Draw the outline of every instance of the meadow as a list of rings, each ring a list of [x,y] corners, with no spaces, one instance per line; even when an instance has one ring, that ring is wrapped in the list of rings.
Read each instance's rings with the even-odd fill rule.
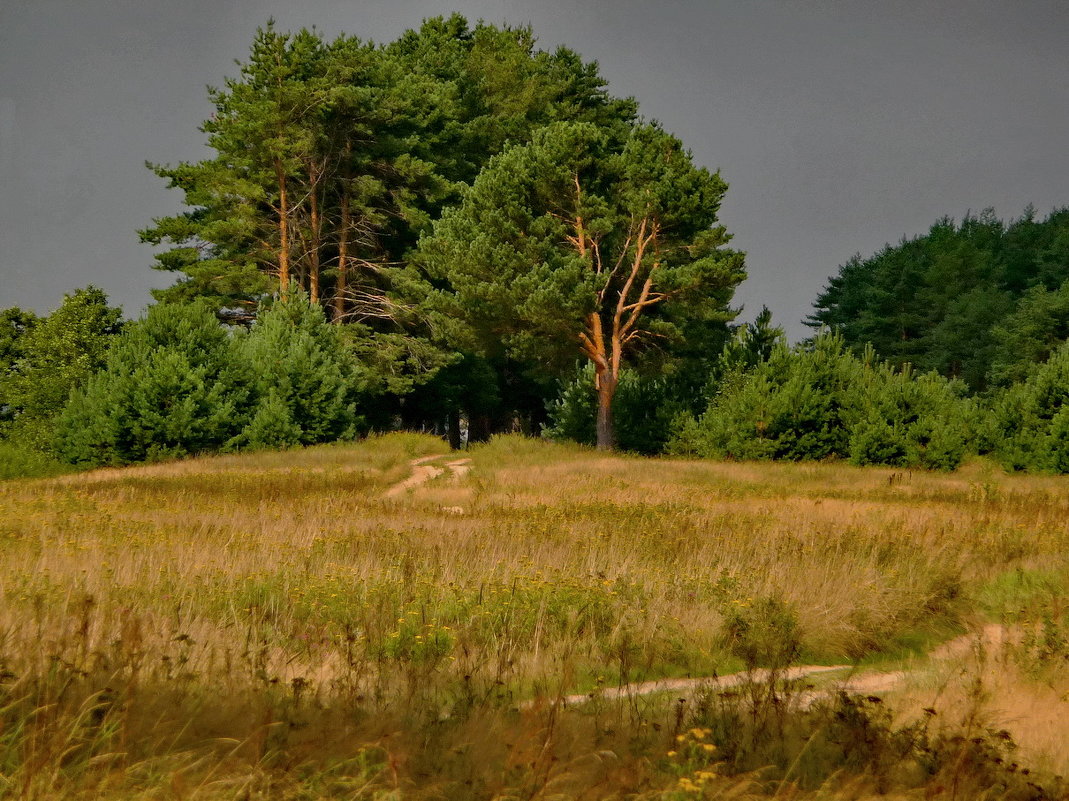
[[[430,436],[393,434],[353,444],[195,459],[0,484],[0,799],[347,799],[1022,798],[1069,798],[1061,777],[1069,763],[1069,486],[1064,478],[1008,475],[988,462],[975,461],[950,474],[819,464],[727,463],[630,457],[506,436],[468,450],[465,474],[448,469],[449,448]],[[642,681],[708,678],[684,691],[638,692]],[[423,459],[440,468],[426,482],[396,489]],[[848,667],[802,676],[787,669],[800,664]]]

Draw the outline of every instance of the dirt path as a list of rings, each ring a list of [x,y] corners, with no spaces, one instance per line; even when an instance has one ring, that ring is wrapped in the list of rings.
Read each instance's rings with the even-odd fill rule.
[[[567,706],[587,703],[597,698],[610,700],[668,692],[690,694],[702,688],[725,690],[751,682],[763,683],[769,680],[770,671],[762,669],[751,672],[742,672],[721,676],[680,679],[665,679],[605,688],[591,693],[566,696],[560,700]],[[928,656],[932,662],[941,662],[959,658],[977,648],[998,648],[1005,642],[1008,635],[1001,625],[987,625],[980,631],[955,638],[935,648]],[[900,687],[913,675],[919,671],[898,670],[894,671],[872,671],[846,675],[843,679],[830,685],[831,690],[862,694],[877,694],[892,691]],[[821,674],[855,670],[854,666],[848,665],[821,666],[817,665],[792,666],[780,674],[780,679],[793,680]],[[815,700],[822,692],[811,691],[803,693],[802,702]],[[538,701],[529,701],[523,706],[534,706]]]
[[[440,476],[448,470],[451,474],[454,480],[461,478],[469,472],[471,459],[466,458],[447,460],[439,466],[436,462],[447,457],[439,456],[427,456],[411,460],[409,464],[413,472],[405,479],[391,486],[384,494],[383,498],[395,498],[428,482]]]
[[[716,677],[677,679],[664,679],[606,688],[597,693],[593,693],[565,696],[561,701],[566,705],[574,705],[589,702],[596,697],[609,700],[667,692],[689,693],[705,687],[718,690],[732,688],[751,681],[761,683],[769,680],[770,670],[760,669],[751,673],[743,672]],[[852,667],[848,665],[822,666],[803,665],[789,668],[780,674],[783,679],[794,680],[816,674],[848,670]]]

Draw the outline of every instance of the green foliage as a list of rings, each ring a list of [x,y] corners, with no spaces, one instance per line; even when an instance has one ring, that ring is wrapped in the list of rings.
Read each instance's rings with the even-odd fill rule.
[[[259,30],[237,76],[209,93],[215,111],[202,126],[214,156],[201,161],[152,168],[185,196],[187,211],[155,220],[141,234],[143,241],[163,247],[155,267],[177,274],[181,280],[155,295],[164,301],[208,300],[221,316],[248,321],[260,301],[277,291],[283,272],[301,284],[317,303],[330,304],[332,320],[358,329],[346,334],[376,385],[376,401],[367,408],[369,422],[386,427],[399,416],[416,426],[428,423],[411,417],[422,409],[435,422],[442,411],[425,382],[464,353],[483,358],[451,337],[449,321],[429,320],[420,307],[433,286],[408,260],[417,241],[506,145],[528,142],[542,126],[563,121],[583,121],[622,140],[636,116],[635,101],[611,97],[597,67],[566,48],[540,51],[530,28],[468,23],[461,15],[431,18],[390,44],[378,45],[345,35],[328,42],[314,31],[280,32],[271,23]],[[499,428],[517,417],[528,422],[541,417],[551,380],[535,385],[509,359],[493,358],[482,361],[494,372],[493,426]],[[443,378],[441,399],[478,396],[483,378],[460,369]],[[421,398],[400,400],[417,389]]]
[[[908,367],[898,372],[884,362],[871,368],[866,375],[862,390],[867,400],[867,413],[853,428],[849,452],[851,461],[856,464],[878,464],[925,467],[929,469],[952,470],[961,463],[974,436],[976,407],[963,398],[964,386],[959,382],[948,382],[933,373],[917,375]],[[869,364],[874,357],[871,352],[868,357]]]
[[[11,369],[22,353],[26,336],[40,320],[32,311],[20,309],[16,306],[0,311],[0,369],[5,374]]]
[[[997,386],[1024,381],[1033,366],[1046,361],[1063,341],[1069,338],[1069,278],[1059,287],[1051,291],[1042,285],[1032,287],[1020,300],[1014,310],[995,326],[992,332],[995,348],[990,373],[991,382]]]
[[[733,314],[726,306],[743,275],[741,254],[723,248],[729,237],[716,218],[726,186],[718,175],[694,166],[680,142],[653,125],[635,125],[624,137],[586,123],[558,123],[538,130],[529,144],[518,144],[490,160],[458,207],[446,211],[421,243],[415,259],[440,286],[427,303],[454,345],[495,362],[512,358],[539,380],[558,381],[574,372],[576,360],[585,354],[608,377],[598,385],[615,387],[624,365],[671,367],[676,348],[685,348],[687,335],[697,328],[723,328]]]
[[[263,308],[249,333],[230,334],[217,320],[207,302],[188,305],[164,304],[153,307],[145,319],[129,326],[109,354],[105,369],[90,381],[85,391],[75,395],[59,422],[58,449],[71,463],[118,464],[224,449],[286,447],[350,438],[364,427],[356,406],[376,379],[357,361],[338,327],[329,324],[322,309],[296,288],[288,299]]]
[[[82,464],[116,464],[178,456],[221,448],[238,434],[248,420],[252,396],[249,373],[233,360],[229,337],[205,303],[186,306],[163,304],[152,307],[145,319],[129,325],[108,354],[105,369],[90,380],[84,391],[77,392],[57,423],[57,450],[70,462]]]
[[[934,469],[954,469],[960,462],[971,443],[974,411],[961,397],[962,387],[931,374],[916,377],[911,370],[896,371],[886,363],[876,363],[871,349],[862,361],[847,352],[841,336],[821,335],[808,347],[790,349],[781,343],[749,373],[730,372],[703,417],[685,426],[668,446],[674,452],[722,458],[799,460],[803,459],[848,458],[856,464],[914,465]]]
[[[121,327],[121,309],[109,306],[104,291],[91,286],[65,296],[62,305],[45,319],[17,309],[4,311],[0,331],[0,431],[34,449],[49,450],[53,422],[67,402],[72,391],[84,385],[91,375],[103,365],[107,351]]]
[[[282,449],[300,444],[304,431],[294,419],[292,410],[286,399],[278,389],[272,387],[260,399],[250,422],[242,431],[234,445],[243,444],[254,449],[259,448]]]
[[[1029,209],[1023,217],[1008,224],[999,221],[989,209],[978,216],[966,216],[958,226],[946,217],[935,224],[926,235],[888,247],[868,258],[855,257],[841,267],[818,298],[809,324],[838,332],[857,354],[870,343],[879,355],[899,368],[909,363],[924,371],[935,370],[945,376],[963,379],[973,392],[1023,379],[1030,365],[1043,361],[1069,332],[1069,296],[1064,286],[1069,277],[1069,209],[1059,209],[1040,222]]]
[[[41,321],[33,312],[14,307],[0,311],[0,436],[6,434],[18,410],[12,402],[11,384],[16,380],[16,366],[21,360],[25,351],[29,332]]]
[[[231,445],[248,445],[254,447],[281,447],[324,442],[353,437],[359,422],[355,409],[357,364],[343,345],[337,327],[329,324],[321,307],[314,305],[303,291],[294,290],[288,298],[262,310],[249,334],[236,341],[236,359],[253,378],[253,389],[257,399],[249,425]]]
[[[848,453],[849,433],[858,411],[850,401],[851,389],[859,384],[863,369],[860,363],[844,354],[841,340],[834,337],[817,338],[812,349],[792,351],[782,344],[753,373],[735,373],[726,378],[720,392],[701,419],[682,433],[672,446],[673,451],[692,451],[699,455],[749,459],[818,459]]]
[[[765,306],[752,323],[748,323],[737,327],[732,338],[725,345],[719,359],[718,373],[722,375],[732,372],[747,371],[768,360],[777,346],[785,344],[785,335],[782,327],[772,325],[772,312]]]
[[[62,463],[52,456],[30,447],[21,442],[0,441],[0,480],[19,478],[32,478],[56,475],[70,470],[69,466]]]
[[[1069,344],[1062,344],[1045,363],[1033,369],[1025,381],[1011,386],[993,399],[990,413],[988,437],[1000,461],[1009,469],[1069,473]]]
[[[340,319],[360,319],[383,310],[382,303],[415,240],[506,143],[527,141],[537,127],[559,119],[585,119],[607,128],[634,118],[634,101],[610,98],[595,67],[563,47],[550,54],[536,49],[532,30],[479,24],[472,29],[460,15],[428,19],[419,30],[408,30],[395,42],[380,46],[347,35],[325,42],[316,31],[280,32],[271,23],[258,31],[238,76],[209,93],[215,111],[202,127],[215,157],[198,162],[152,168],[185,196],[188,212],[159,219],[141,233],[145,242],[173,245],[157,256],[157,268],[182,274],[182,281],[156,293],[161,300],[209,299],[217,308],[254,307],[261,296],[275,291],[283,252],[292,261],[292,272],[317,299],[331,297]],[[283,244],[282,222],[289,224],[287,245]],[[350,262],[344,275],[343,251]]]
[[[613,404],[613,413],[619,449],[650,455],[661,454],[671,436],[676,420],[688,411],[688,399],[684,391],[690,389],[671,377],[659,376],[644,376],[633,370],[622,372]],[[595,421],[597,413],[593,365],[589,363],[581,367],[573,381],[561,384],[560,397],[549,406],[549,425],[544,432],[545,437],[557,440],[566,439],[592,446],[596,441]]]

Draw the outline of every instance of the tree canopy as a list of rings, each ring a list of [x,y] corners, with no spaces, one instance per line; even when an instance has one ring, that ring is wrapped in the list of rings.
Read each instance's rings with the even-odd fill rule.
[[[1021,218],[1006,224],[989,211],[965,217],[958,225],[946,217],[935,224],[926,235],[890,246],[866,259],[858,255],[840,267],[816,301],[809,324],[838,332],[856,353],[870,343],[879,355],[899,366],[910,363],[923,370],[935,370],[948,377],[962,378],[974,392],[1022,378],[1030,365],[1046,359],[1069,325],[1069,308],[1062,297],[1069,289],[1069,209],[1061,209],[1038,221],[1031,209]]]
[[[202,128],[215,155],[204,161],[152,168],[185,194],[187,212],[158,219],[141,233],[144,242],[172,246],[157,255],[157,268],[180,274],[176,285],[156,292],[159,300],[207,299],[219,309],[250,313],[261,298],[297,283],[317,302],[329,300],[336,320],[393,319],[396,308],[386,297],[393,276],[420,235],[507,142],[526,141],[539,126],[561,119],[586,120],[608,129],[634,119],[635,102],[610,97],[596,67],[564,47],[550,53],[538,50],[529,27],[470,26],[458,15],[433,19],[382,47],[347,35],[327,43],[316,31],[278,32],[272,22],[259,31],[237,77],[209,92],[215,110]]]
[[[725,247],[730,237],[716,218],[726,185],[717,174],[695,166],[679,141],[653,124],[635,125],[621,141],[586,123],[558,123],[539,130],[529,144],[516,145],[490,161],[458,206],[447,211],[420,245],[416,262],[445,287],[434,298],[438,309],[454,327],[456,339],[476,353],[517,358],[555,376],[565,373],[581,354],[593,364],[599,400],[598,446],[613,447],[611,404],[624,364],[649,351],[666,352],[681,339],[688,321],[722,324],[733,316],[726,304],[743,276],[742,255]]]
[[[380,419],[426,413],[456,419],[462,405],[481,434],[522,421],[536,431],[559,380],[575,373],[577,335],[585,337],[584,352],[595,364],[602,400],[603,444],[611,443],[611,400],[624,362],[635,357],[668,365],[697,349],[717,350],[726,336],[727,304],[742,275],[742,256],[722,248],[729,238],[716,217],[726,186],[718,175],[694,166],[680,142],[654,125],[638,122],[635,101],[611,96],[596,66],[566,48],[539,50],[530,27],[469,26],[461,16],[431,19],[384,46],[345,36],[326,42],[316,31],[280,32],[270,23],[259,31],[237,76],[209,94],[216,110],[203,126],[213,158],[153,169],[185,194],[187,211],[156,220],[141,233],[144,241],[161,246],[156,267],[180,275],[176,284],[155,294],[163,302],[206,301],[223,320],[251,322],[262,299],[298,287],[349,329],[343,339],[378,367],[379,382],[408,396],[372,413]],[[538,260],[499,265],[509,276],[509,289],[489,299],[463,267],[443,263],[438,243],[465,235],[449,228],[481,203],[515,205],[527,193],[540,206],[520,235],[533,237],[543,251]],[[479,315],[509,328],[500,339]],[[475,221],[490,236],[494,218]],[[557,196],[564,201],[559,210],[546,204]],[[441,381],[426,383],[451,364]],[[504,230],[501,251],[511,245]]]

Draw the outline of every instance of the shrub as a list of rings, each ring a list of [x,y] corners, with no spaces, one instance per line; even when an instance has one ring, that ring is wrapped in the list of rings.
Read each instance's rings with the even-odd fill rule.
[[[643,376],[636,372],[624,370],[622,374],[613,403],[613,413],[619,449],[651,455],[662,452],[670,438],[676,418],[685,411],[686,406],[671,378],[660,376]],[[544,434],[551,439],[567,439],[592,446],[596,440],[595,426],[597,413],[593,365],[587,364],[582,367],[572,381],[562,385],[560,397],[549,408],[550,425]]]
[[[261,310],[250,332],[235,341],[236,359],[245,365],[251,376],[256,399],[249,424],[230,446],[277,447],[318,443],[354,436],[359,422],[356,412],[355,361],[340,340],[337,327],[328,323],[321,307],[312,303],[306,293],[295,288],[288,299]]]
[[[917,376],[908,368],[899,372],[876,361],[871,348],[861,360],[846,351],[838,335],[822,335],[806,346],[791,349],[781,344],[750,372],[729,372],[704,416],[680,429],[668,447],[673,452],[720,458],[801,460],[833,457],[848,458],[858,464],[910,465],[935,469],[953,469],[961,462],[973,438],[972,409],[963,398],[963,385],[929,374]]]
[[[729,609],[725,617],[723,633],[729,652],[741,659],[748,671],[763,667],[777,671],[788,668],[801,652],[801,638],[796,614],[787,604],[778,598],[769,596],[745,604],[740,603]]]
[[[964,398],[965,386],[959,382],[949,382],[933,373],[917,375],[908,367],[898,372],[885,363],[866,370],[860,401],[867,410],[864,418],[853,427],[849,458],[856,464],[882,464],[896,466],[917,466],[931,469],[952,470],[960,464],[973,438],[972,408]]]
[[[71,470],[53,457],[20,443],[0,441],[0,480],[4,480],[16,478],[32,478],[56,475]]]
[[[143,320],[129,326],[108,354],[105,369],[90,380],[84,392],[76,392],[57,423],[56,448],[70,462],[85,464],[116,464],[178,456],[220,448],[237,435],[249,418],[251,395],[249,373],[233,357],[229,336],[206,305],[156,305]]]
[[[1035,368],[1023,383],[1013,385],[994,398],[990,411],[988,437],[999,460],[1009,469],[1069,473],[1069,343],[1065,343],[1044,363]]]

